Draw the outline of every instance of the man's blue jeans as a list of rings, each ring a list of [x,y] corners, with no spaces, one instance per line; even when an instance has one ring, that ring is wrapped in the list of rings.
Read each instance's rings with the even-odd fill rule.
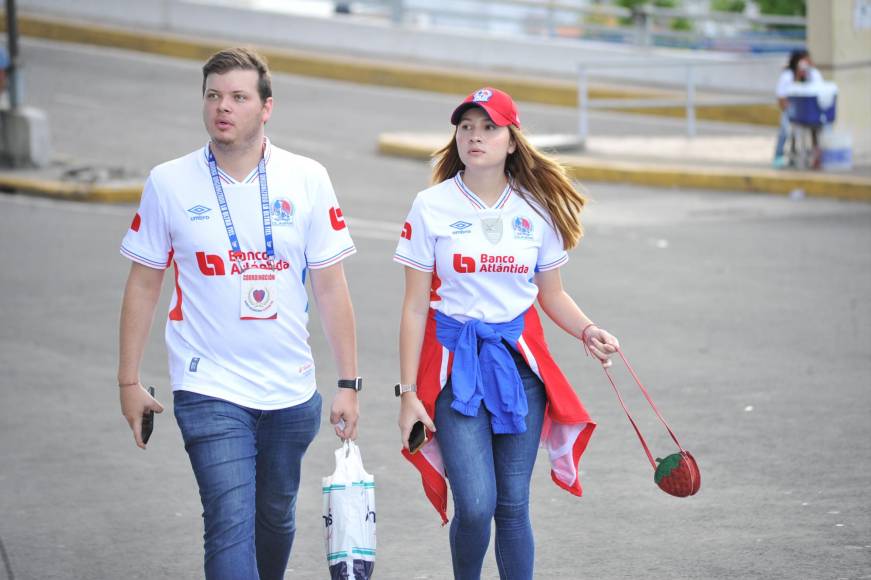
[[[247,408],[222,400],[187,391],[174,391],[174,411],[197,481],[203,506],[205,553],[205,575],[208,580],[277,580],[283,578],[295,533],[295,509],[302,457],[319,430],[322,400],[317,392],[309,401],[290,408],[266,411]]]
[[[520,357],[512,351],[526,392],[529,412],[526,418],[527,431],[521,434],[493,434],[490,425],[490,414],[482,404],[475,418],[462,415],[450,407],[453,397],[450,380],[437,398],[435,417],[437,437],[447,472],[454,502],[454,514],[450,528],[450,539],[454,576],[458,580],[479,580],[490,538],[491,523],[495,518],[496,528],[495,553],[500,576],[504,580],[530,580],[533,576],[534,542],[529,513],[530,480],[538,449],[546,401],[543,384]]]

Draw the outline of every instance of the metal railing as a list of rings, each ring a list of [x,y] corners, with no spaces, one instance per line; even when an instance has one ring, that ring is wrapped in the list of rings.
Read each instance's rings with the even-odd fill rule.
[[[250,7],[254,9],[298,12],[317,4],[321,13],[332,13],[347,17],[365,17],[391,21],[396,24],[426,27],[481,30],[494,33],[517,34],[529,37],[572,38],[606,41],[647,46],[664,46],[747,52],[784,52],[804,45],[806,21],[803,17],[752,15],[710,11],[699,12],[683,9],[666,9],[645,5],[633,10],[610,4],[591,4],[578,0],[309,0],[294,2],[283,0],[210,0],[214,2]],[[689,22],[690,30],[676,30],[674,24],[679,21]]]
[[[633,10],[610,4],[591,4],[561,0],[380,0],[357,0],[353,2],[340,2],[352,13],[357,9],[363,12],[380,12],[396,23],[441,27],[476,29],[536,36],[592,39],[647,46],[651,45],[755,52],[784,51],[804,44],[806,21],[804,17],[752,15],[711,11],[697,12],[684,9],[668,9],[645,5]],[[673,24],[679,21],[689,22],[691,30],[673,30]]]
[[[578,139],[582,147],[589,135],[589,124],[588,119],[590,110],[618,110],[659,109],[667,107],[683,107],[685,111],[687,137],[694,137],[697,132],[697,122],[696,109],[700,106],[723,106],[769,104],[773,102],[773,97],[753,95],[743,96],[735,95],[698,98],[696,88],[697,81],[696,74],[698,68],[742,66],[746,63],[674,60],[611,60],[604,62],[579,64],[577,85],[578,101]],[[684,68],[684,86],[683,97],[679,98],[670,97],[593,99],[589,98],[589,72],[596,69],[647,69],[660,68]]]

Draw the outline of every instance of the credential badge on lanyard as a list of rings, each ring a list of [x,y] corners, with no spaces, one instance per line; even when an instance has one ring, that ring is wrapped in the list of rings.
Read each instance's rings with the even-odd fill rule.
[[[260,190],[261,206],[267,261],[266,267],[248,268],[240,272],[240,320],[257,320],[276,319],[278,315],[277,300],[277,287],[272,229],[269,198],[264,158],[262,154],[257,168]],[[236,260],[242,254],[241,249],[220,179],[214,155],[209,147],[209,167],[213,186],[230,243],[233,255]]]

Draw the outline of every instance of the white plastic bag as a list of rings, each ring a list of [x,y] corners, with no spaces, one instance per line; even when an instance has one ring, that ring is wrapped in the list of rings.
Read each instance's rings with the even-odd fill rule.
[[[345,441],[342,447],[335,451],[336,467],[333,474],[322,479],[324,532],[326,554],[331,580],[370,580],[373,574],[376,551],[376,516],[374,496],[374,477],[365,471],[358,446],[353,441]]]

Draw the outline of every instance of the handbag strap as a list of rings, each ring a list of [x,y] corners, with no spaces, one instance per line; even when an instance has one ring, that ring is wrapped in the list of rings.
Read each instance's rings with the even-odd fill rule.
[[[662,423],[681,452],[685,452],[674,433],[662,415],[638,377],[631,365],[623,353],[618,347],[617,351],[630,373],[646,399]],[[603,366],[603,370],[616,394],[621,405],[636,433],[651,464],[654,470],[657,470],[657,465],[649,448],[635,421],[631,415],[625,402],[608,368]]]

